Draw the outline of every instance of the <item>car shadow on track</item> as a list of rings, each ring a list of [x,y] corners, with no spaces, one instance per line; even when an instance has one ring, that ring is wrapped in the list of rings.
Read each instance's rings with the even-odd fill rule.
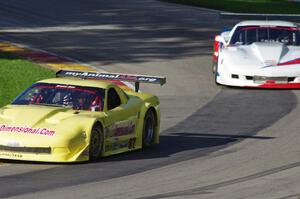
[[[169,135],[162,135],[160,138],[160,144],[147,149],[139,150],[122,154],[109,157],[101,159],[97,162],[105,162],[127,160],[145,159],[152,158],[167,157],[181,152],[198,149],[198,150],[202,150],[206,148],[212,150],[218,148],[216,147],[224,146],[243,139],[253,139],[262,140],[273,139],[276,137],[254,136],[233,135],[221,134],[210,134],[188,133],[177,133]],[[49,163],[39,162],[25,161],[27,162],[12,160],[0,160],[5,163],[22,164],[52,165],[77,164],[85,164],[85,162],[77,163]]]
[[[255,134],[264,129],[272,125],[277,121],[293,110],[297,103],[296,96],[290,91],[264,90],[266,91],[256,90],[230,89],[223,90],[209,103],[195,112],[183,121],[172,127],[162,132],[160,138],[160,144],[152,148],[103,158],[95,163],[106,163],[114,161],[151,160],[163,158],[168,162],[172,161],[176,162],[205,155],[211,152],[227,146],[243,139],[254,139],[262,141],[275,138],[275,137],[256,136]]]
[[[160,138],[160,144],[154,147],[123,154],[105,158],[99,161],[105,162],[127,160],[132,160],[154,158],[167,157],[175,154],[181,156],[183,158],[179,153],[183,152],[196,150],[195,153],[195,157],[201,155],[201,150],[204,154],[210,151],[213,151],[217,149],[241,140],[246,139],[251,139],[264,140],[273,139],[276,137],[260,136],[247,136],[239,135],[217,134],[179,133],[170,135],[162,135]],[[191,154],[189,154],[189,159],[191,158]]]
[[[297,103],[297,99],[291,91],[262,90],[226,89],[224,89],[212,101],[178,124],[162,132],[160,145],[148,150],[143,150],[128,154],[120,155],[104,159],[104,161],[146,159],[169,157],[168,159],[174,159],[177,161],[188,159],[195,157],[202,156],[216,150],[227,146],[243,139],[254,139],[262,141],[276,137],[255,136],[258,132],[270,126],[293,110]]]

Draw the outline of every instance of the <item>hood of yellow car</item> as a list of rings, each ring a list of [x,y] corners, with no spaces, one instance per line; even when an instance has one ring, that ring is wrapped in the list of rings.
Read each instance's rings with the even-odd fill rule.
[[[2,124],[13,125],[25,125],[28,127],[39,127],[42,125],[52,124],[56,124],[64,120],[75,116],[75,111],[70,108],[57,107],[53,106],[30,105],[10,105],[5,107],[0,110],[0,125]]]
[[[0,132],[1,138],[6,139],[20,139],[29,141],[38,140],[42,140],[46,142],[53,140],[62,139],[66,140],[71,139],[83,133],[86,126],[92,119],[91,115],[94,113],[88,113],[80,112],[76,111],[71,108],[67,107],[41,106],[42,105],[9,105],[0,109]]]

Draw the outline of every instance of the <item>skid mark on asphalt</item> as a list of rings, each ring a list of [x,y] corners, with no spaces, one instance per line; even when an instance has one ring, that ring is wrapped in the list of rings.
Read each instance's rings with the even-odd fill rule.
[[[256,179],[274,174],[300,166],[300,162],[296,162],[294,163],[293,163],[282,166],[268,170],[254,174],[234,179],[213,184],[200,187],[181,191],[167,193],[165,194],[160,194],[144,197],[136,198],[139,199],[159,199],[172,197],[183,196],[195,195],[206,194],[211,190],[228,186],[248,181]],[[290,195],[288,198],[291,197]],[[300,195],[295,195],[298,196]]]

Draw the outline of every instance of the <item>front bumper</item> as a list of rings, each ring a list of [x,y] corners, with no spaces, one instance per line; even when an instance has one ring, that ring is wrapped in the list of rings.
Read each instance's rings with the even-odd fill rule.
[[[0,145],[0,159],[15,160],[29,161],[48,162],[59,162],[63,163],[72,162],[77,162],[88,161],[89,159],[88,146],[86,146],[76,151],[72,151],[67,147],[14,147],[2,145]]]
[[[300,65],[292,66],[288,68],[279,67],[261,68],[263,69],[252,70],[248,69],[247,71],[243,71],[241,68],[235,67],[230,67],[223,65],[222,67],[218,67],[218,71],[216,74],[216,81],[218,84],[230,86],[245,87],[265,88],[284,89],[300,89]]]
[[[281,77],[259,76],[242,75],[236,74],[227,74],[225,77],[224,73],[221,78],[221,76],[217,77],[216,82],[223,85],[232,86],[245,87],[260,88],[281,89],[300,89],[300,77],[295,77],[290,76],[290,77],[285,76]],[[256,77],[259,77],[259,82]]]

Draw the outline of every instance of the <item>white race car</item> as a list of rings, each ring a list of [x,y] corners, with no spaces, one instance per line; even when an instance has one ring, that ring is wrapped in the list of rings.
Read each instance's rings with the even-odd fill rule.
[[[215,37],[213,65],[213,71],[215,75],[215,80],[217,84],[232,86],[270,88],[300,88],[300,33],[297,25],[289,22],[281,21],[258,21],[243,21],[234,26],[232,30],[223,32]]]

